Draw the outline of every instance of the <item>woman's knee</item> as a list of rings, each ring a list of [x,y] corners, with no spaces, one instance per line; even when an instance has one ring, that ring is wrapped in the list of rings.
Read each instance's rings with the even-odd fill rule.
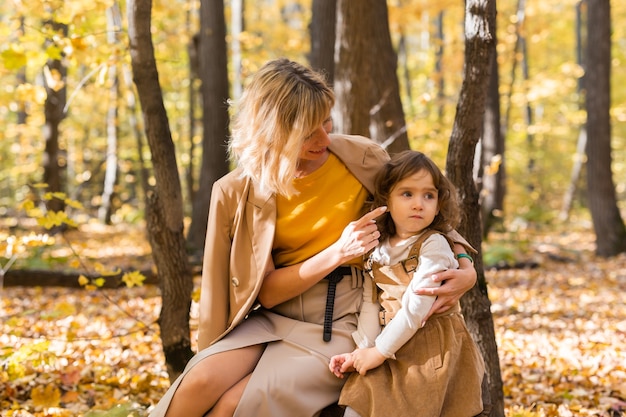
[[[250,374],[256,365],[265,346],[251,346],[246,348],[219,353],[208,357],[200,361],[186,374],[181,382],[179,389],[187,394],[198,394],[204,397],[210,397],[215,401],[227,391],[232,389]]]
[[[180,391],[186,395],[184,396],[198,394],[205,396],[210,393],[222,392],[228,388],[228,386],[223,386],[223,380],[218,373],[211,369],[209,361],[202,361],[190,370],[183,378],[177,392]]]

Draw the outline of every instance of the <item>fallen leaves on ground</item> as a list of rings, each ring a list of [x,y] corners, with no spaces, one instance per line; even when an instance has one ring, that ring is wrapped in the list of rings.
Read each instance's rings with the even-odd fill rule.
[[[626,408],[626,255],[606,260],[593,256],[593,237],[585,234],[564,234],[559,236],[533,236],[525,255],[539,266],[531,269],[486,270],[486,275],[493,316],[505,397],[505,414],[510,417],[577,416],[624,416]],[[169,384],[156,321],[160,310],[160,293],[153,285],[129,288],[89,290],[84,289],[11,287],[0,290],[0,413],[2,417],[95,416],[145,416],[166,390]],[[195,330],[195,302],[192,311],[192,326]]]

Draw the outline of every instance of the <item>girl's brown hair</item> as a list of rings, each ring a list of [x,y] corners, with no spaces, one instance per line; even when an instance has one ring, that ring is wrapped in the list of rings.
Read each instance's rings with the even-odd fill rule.
[[[374,194],[372,204],[373,208],[388,204],[389,196],[394,187],[403,179],[422,170],[426,170],[432,177],[434,185],[438,191],[438,205],[439,211],[429,228],[443,232],[447,232],[455,228],[459,224],[460,214],[456,189],[450,180],[446,178],[434,162],[421,152],[409,150],[394,155],[380,170],[375,177],[374,188]],[[387,212],[378,219],[377,223],[382,239],[395,234],[396,230],[391,215]]]

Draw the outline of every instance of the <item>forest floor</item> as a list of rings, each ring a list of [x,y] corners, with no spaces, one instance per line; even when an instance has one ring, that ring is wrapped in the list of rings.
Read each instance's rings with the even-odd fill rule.
[[[513,258],[522,268],[490,269],[485,270],[502,375],[506,417],[572,416],[626,416],[626,255],[604,260],[594,255],[594,236],[588,232],[541,233],[525,231],[516,234],[494,235],[484,245],[485,254],[512,247]],[[136,287],[88,289],[83,288],[6,286],[0,289],[0,417],[50,416],[145,416],[169,386],[157,323],[161,300],[159,290],[152,284]],[[145,268],[150,249],[140,231],[90,226],[67,234],[75,253],[84,261],[101,262],[97,268]],[[191,323],[193,341],[197,326],[197,306],[194,301]],[[70,258],[59,243],[56,256]]]

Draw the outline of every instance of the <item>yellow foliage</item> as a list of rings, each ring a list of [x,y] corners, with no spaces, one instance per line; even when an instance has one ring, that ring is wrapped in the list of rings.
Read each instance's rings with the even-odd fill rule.
[[[28,212],[33,211],[31,210],[35,209],[35,206],[33,201],[29,199],[23,201],[18,205],[18,209]]]
[[[43,199],[49,201],[55,198],[61,200],[65,200],[66,198],[66,194],[62,192],[46,192],[43,197]]]
[[[31,398],[35,406],[47,407],[57,407],[60,402],[61,394],[59,388],[53,384],[49,384],[45,386],[38,386],[34,388],[31,392]]]
[[[199,302],[200,300],[200,295],[201,291],[200,287],[197,287],[193,290],[192,295],[192,300],[195,302]]]
[[[94,267],[95,271],[104,276],[114,276],[119,274],[120,272],[119,268],[113,269],[111,269],[98,262],[94,264]]]
[[[78,282],[81,286],[86,287],[89,283],[90,282],[88,278],[81,274],[78,279]]]
[[[134,286],[142,286],[143,282],[146,278],[141,272],[137,271],[133,271],[131,272],[125,273],[122,278],[122,280],[126,285],[128,288],[132,288]]]
[[[60,315],[64,317],[71,316],[76,314],[76,309],[74,305],[66,301],[63,301],[56,305],[55,311],[56,313],[60,313]]]
[[[70,207],[73,208],[81,210],[85,208],[84,207],[81,202],[71,199],[66,199],[68,198],[64,199],[65,204]]]
[[[11,71],[17,70],[23,67],[27,64],[27,59],[26,55],[20,46],[16,44],[10,44],[8,48],[4,50],[0,53],[0,57],[2,61],[5,68]]]
[[[485,168],[484,174],[489,176],[494,175],[499,171],[502,161],[502,156],[500,155],[495,155],[491,160],[490,164]]]
[[[77,226],[73,220],[69,219],[66,213],[62,211],[48,211],[46,215],[37,219],[37,223],[47,229],[50,229],[57,226],[61,226],[63,224],[67,224],[68,226],[75,227]]]

